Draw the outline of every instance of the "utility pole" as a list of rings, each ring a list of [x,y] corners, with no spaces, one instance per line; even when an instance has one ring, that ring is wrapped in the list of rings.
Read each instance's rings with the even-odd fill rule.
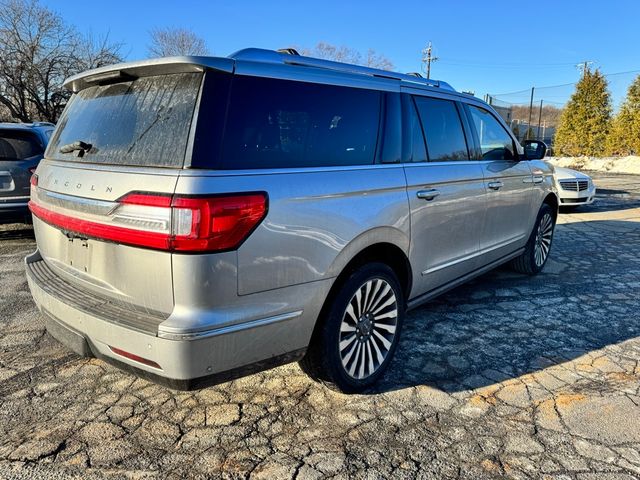
[[[532,87],[531,91],[531,95],[529,113],[529,117],[526,135],[525,134],[525,139],[530,139],[530,135],[529,135],[532,130],[531,127],[532,118],[533,104],[535,87]]]
[[[423,57],[422,58],[422,63],[426,65],[426,78],[430,80],[431,63],[437,61],[439,58],[432,55],[432,44],[433,43],[429,42],[428,46],[422,50]]]
[[[541,98],[540,102],[539,115],[537,131],[537,136],[536,140],[540,141],[541,140],[540,135],[541,124],[541,120],[543,108],[543,101]]]

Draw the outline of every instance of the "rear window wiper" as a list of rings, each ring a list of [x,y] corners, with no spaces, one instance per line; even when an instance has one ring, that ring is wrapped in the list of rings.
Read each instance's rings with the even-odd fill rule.
[[[76,156],[80,157],[84,156],[84,154],[89,152],[93,145],[82,141],[75,141],[77,142],[70,143],[62,146],[59,150],[59,152],[64,154],[76,152]]]

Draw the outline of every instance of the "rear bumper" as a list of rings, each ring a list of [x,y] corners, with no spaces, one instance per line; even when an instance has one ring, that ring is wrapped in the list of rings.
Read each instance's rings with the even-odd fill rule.
[[[53,279],[47,280],[34,273],[33,263],[43,262],[38,251],[25,259],[28,283],[36,305],[46,317],[47,329],[53,337],[80,355],[97,357],[156,382],[181,390],[189,390],[217,383],[299,359],[304,354],[313,330],[321,302],[311,297],[302,289],[295,292],[299,299],[306,299],[308,308],[290,315],[273,316],[259,321],[252,320],[234,328],[225,328],[192,338],[180,339],[162,338],[148,331],[140,331],[99,316],[104,314],[98,307],[94,313],[89,309],[81,309],[62,292],[57,293],[46,285]],[[112,351],[111,346],[155,363],[161,367],[156,368],[120,355]],[[323,298],[330,285],[326,282],[316,282],[317,298]]]

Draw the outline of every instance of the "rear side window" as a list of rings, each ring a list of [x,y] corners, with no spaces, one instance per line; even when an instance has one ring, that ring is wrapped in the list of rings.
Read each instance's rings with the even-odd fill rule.
[[[377,140],[380,112],[380,91],[369,90],[257,77],[239,76],[233,79],[220,164],[221,169],[245,169],[360,165],[373,164]]]
[[[480,143],[483,160],[511,160],[515,159],[515,153],[514,142],[510,136],[491,113],[486,110],[470,105],[469,109]]]
[[[415,97],[416,104],[426,139],[428,157],[430,162],[469,160],[469,156],[463,128],[457,108],[454,102],[447,100],[423,97]]]
[[[35,135],[31,133],[13,130],[0,130],[0,161],[7,160],[23,160],[38,156],[43,154],[43,148]]]
[[[144,77],[131,81],[86,88],[73,96],[49,145],[47,156],[52,159],[121,165],[167,167],[183,167],[190,128],[202,78],[202,73],[180,73],[167,75]],[[91,148],[80,158],[74,152],[61,153],[60,148],[78,141],[90,144]]]

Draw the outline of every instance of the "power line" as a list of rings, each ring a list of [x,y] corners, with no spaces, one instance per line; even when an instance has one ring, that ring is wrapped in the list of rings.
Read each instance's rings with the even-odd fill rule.
[[[457,64],[473,66],[474,65],[482,66],[487,65],[493,66],[518,67],[527,67],[550,66],[575,66],[576,62],[550,63],[543,63],[509,62],[482,62],[470,61],[461,59],[457,59],[449,57],[445,57],[440,60]]]
[[[567,83],[547,86],[539,87],[535,87],[537,90],[555,88],[575,85],[578,83],[576,82]],[[526,93],[530,92],[530,88],[527,89],[511,92],[496,94],[491,94],[491,96],[510,96],[518,94]],[[620,75],[627,74],[640,73],[640,70],[627,70],[629,71],[617,72],[613,73],[601,74],[605,77],[615,76]]]

